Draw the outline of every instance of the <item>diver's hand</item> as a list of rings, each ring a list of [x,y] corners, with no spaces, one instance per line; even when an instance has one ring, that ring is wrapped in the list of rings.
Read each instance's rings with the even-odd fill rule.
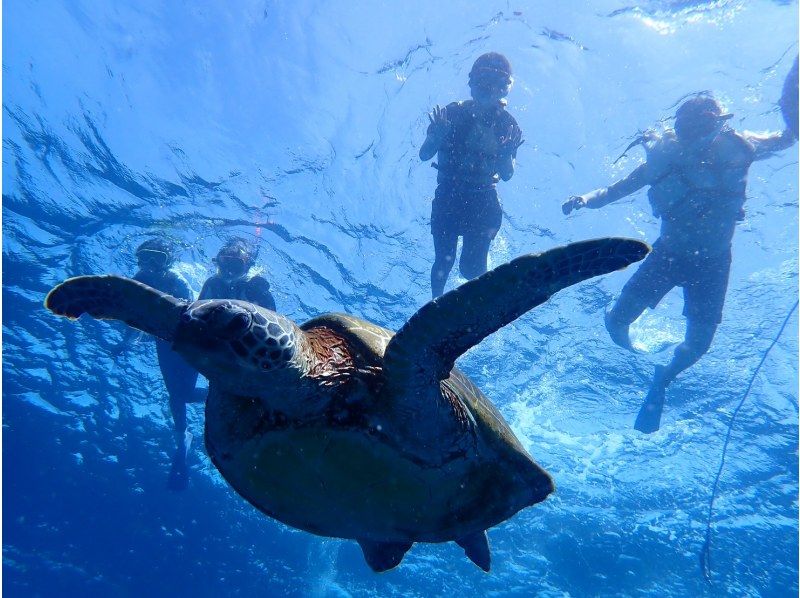
[[[516,158],[517,149],[524,143],[524,139],[522,137],[522,131],[515,126],[508,136],[501,137],[500,141],[501,147],[501,151]]]
[[[562,204],[562,211],[564,215],[568,215],[574,210],[586,207],[587,203],[586,198],[582,196],[571,196],[567,201]]]
[[[449,133],[453,126],[451,122],[447,119],[446,108],[442,108],[437,105],[434,108],[432,112],[428,113],[428,117],[430,122],[429,134],[439,140],[442,140]]]

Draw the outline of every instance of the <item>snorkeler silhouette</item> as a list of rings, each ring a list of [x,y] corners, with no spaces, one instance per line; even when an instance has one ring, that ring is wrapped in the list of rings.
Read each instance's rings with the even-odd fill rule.
[[[176,447],[168,480],[168,487],[173,490],[185,490],[188,485],[187,455],[192,441],[192,434],[187,430],[186,413],[186,404],[204,399],[203,395],[198,396],[195,390],[198,374],[179,354],[173,351],[170,343],[156,338],[156,348],[159,366],[169,398],[169,406],[173,421]],[[186,300],[193,300],[192,291],[186,282],[169,268],[175,262],[175,249],[173,244],[163,238],[151,238],[142,243],[135,251],[139,268],[133,278],[158,290]],[[118,354],[125,350],[138,334],[129,329],[113,353]]]
[[[635,429],[648,434],[659,429],[666,388],[680,373],[694,364],[707,352],[721,320],[731,264],[731,244],[736,224],[744,218],[747,176],[750,165],[794,144],[797,139],[797,61],[784,87],[781,105],[787,127],[785,131],[762,134],[736,131],[725,124],[733,114],[724,113],[718,101],[709,95],[699,95],[686,100],[676,111],[674,130],[642,139],[647,151],[647,160],[625,178],[609,186],[584,195],[572,197],[561,206],[565,215],[582,208],[601,208],[649,185],[648,196],[654,215],[661,219],[661,230],[650,254],[625,286],[613,307],[606,315],[605,323],[613,342],[630,350],[629,327],[647,307],[654,308],[672,287],[682,287],[687,328],[685,338],[668,364],[657,366],[649,391],[635,422]]]
[[[276,308],[274,299],[270,291],[270,285],[264,277],[258,275],[248,276],[249,270],[255,265],[258,255],[257,246],[240,237],[233,237],[226,242],[219,251],[214,261],[217,266],[217,273],[209,278],[202,288],[198,299],[236,299],[250,302],[274,311]]]
[[[444,108],[435,107],[429,115],[430,122],[425,140],[419,152],[420,160],[427,161],[438,153],[438,162],[432,165],[438,169],[436,194],[432,206],[431,227],[435,250],[435,259],[431,272],[431,288],[434,299],[442,294],[449,274],[454,264],[458,237],[463,237],[460,265],[461,274],[469,280],[486,272],[489,247],[501,226],[502,212],[495,185],[499,179],[507,181],[513,176],[516,153],[523,141],[522,132],[516,121],[505,109],[506,99],[513,81],[510,62],[502,54],[491,52],[478,56],[468,76],[472,100],[450,103]]]

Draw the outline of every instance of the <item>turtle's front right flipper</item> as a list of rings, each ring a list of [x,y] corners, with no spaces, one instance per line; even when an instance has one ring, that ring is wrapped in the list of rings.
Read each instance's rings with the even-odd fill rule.
[[[498,267],[428,303],[412,316],[388,344],[385,354],[385,373],[390,382],[402,384],[408,379],[426,383],[447,378],[457,358],[484,338],[545,301],[557,291],[593,277],[619,270],[644,258],[651,248],[641,241],[619,238],[604,238],[575,243],[538,254],[524,255]]]
[[[120,320],[132,327],[168,341],[173,339],[180,317],[187,303],[134,280],[118,276],[109,275],[105,276],[82,276],[69,279],[53,288],[48,294],[45,300],[45,307],[57,315],[75,319],[87,313],[94,318]]]

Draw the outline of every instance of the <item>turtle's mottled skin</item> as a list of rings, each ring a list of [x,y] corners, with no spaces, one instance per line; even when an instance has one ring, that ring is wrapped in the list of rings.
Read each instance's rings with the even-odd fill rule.
[[[474,562],[488,572],[490,559],[485,530],[512,516],[521,509],[544,500],[554,489],[550,476],[532,460],[495,407],[471,381],[452,365],[457,357],[491,333],[542,302],[558,290],[592,276],[616,270],[645,257],[647,246],[635,240],[601,239],[520,257],[421,307],[397,334],[351,315],[327,314],[298,326],[276,313],[239,300],[184,302],[127,279],[115,277],[81,277],[67,281],[52,291],[45,304],[55,313],[75,318],[85,312],[99,318],[115,318],[173,342],[173,347],[210,380],[210,391],[206,406],[206,444],[211,460],[234,489],[264,513],[289,525],[315,534],[358,540],[369,565],[378,572],[396,566],[414,542],[457,542]]]

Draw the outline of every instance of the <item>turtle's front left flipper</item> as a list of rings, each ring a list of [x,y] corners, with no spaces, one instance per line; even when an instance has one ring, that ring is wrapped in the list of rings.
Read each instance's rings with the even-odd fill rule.
[[[619,238],[605,238],[575,243],[539,254],[524,255],[504,264],[426,304],[397,333],[386,348],[385,365],[387,380],[401,384],[406,380],[425,380],[429,383],[447,378],[457,358],[481,340],[543,302],[558,291],[587,279],[621,269],[644,258],[651,248],[641,241]]]
[[[172,341],[181,314],[187,303],[134,280],[117,276],[82,276],[69,279],[53,288],[48,294],[45,300],[45,307],[57,315],[75,319],[86,313],[97,319],[109,319],[120,320],[133,327],[168,341]]]

